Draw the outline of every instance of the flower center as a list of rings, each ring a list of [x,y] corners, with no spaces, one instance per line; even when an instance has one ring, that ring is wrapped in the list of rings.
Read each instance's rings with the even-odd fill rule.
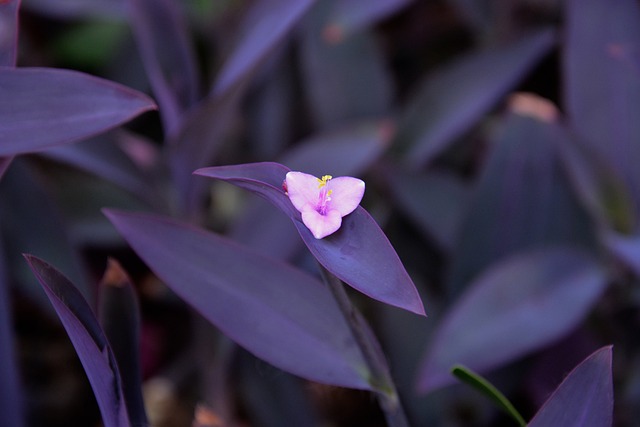
[[[318,187],[320,189],[318,205],[317,206],[317,212],[322,215],[326,215],[327,211],[327,204],[331,199],[331,195],[333,191],[327,188],[328,181],[332,179],[332,175],[325,175],[318,179],[319,184]]]

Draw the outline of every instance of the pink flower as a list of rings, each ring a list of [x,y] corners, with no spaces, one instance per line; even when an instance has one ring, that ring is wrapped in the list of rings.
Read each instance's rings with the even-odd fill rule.
[[[339,177],[333,178],[329,174],[319,178],[305,173],[292,171],[287,173],[285,183],[287,193],[294,207],[301,212],[302,221],[312,233],[316,239],[321,239],[337,231],[341,226],[342,218],[355,210],[362,199],[366,185],[362,180],[351,177]]]

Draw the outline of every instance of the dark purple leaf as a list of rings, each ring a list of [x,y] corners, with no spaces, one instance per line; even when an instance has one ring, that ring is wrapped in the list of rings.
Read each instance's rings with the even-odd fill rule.
[[[12,67],[16,65],[18,38],[18,12],[20,4],[20,0],[9,0],[0,2],[0,66],[5,66]]]
[[[451,251],[458,238],[459,231],[470,197],[470,189],[463,183],[461,179],[451,174],[432,172],[420,175],[395,168],[386,173],[385,181],[390,188],[393,198],[398,202],[398,208],[405,212],[418,228],[429,240],[433,239],[444,250]]]
[[[74,71],[42,68],[16,68],[0,67],[0,150],[0,156],[4,156],[37,151],[61,144],[75,141],[92,136],[119,125],[144,112],[155,108],[154,103],[145,95],[115,83]]]
[[[559,152],[577,194],[596,221],[605,228],[626,233],[632,232],[636,221],[636,215],[632,198],[620,175],[620,171],[616,170],[598,153],[578,138],[572,137],[560,138],[558,146]]]
[[[109,341],[120,371],[123,391],[127,405],[129,418],[133,426],[144,426],[148,425],[142,394],[142,376],[140,364],[140,316],[138,300],[133,286],[127,274],[122,268],[117,261],[110,259],[101,283],[99,299],[99,314],[100,322]]]
[[[347,128],[316,135],[301,142],[281,158],[281,163],[289,165],[292,169],[320,176],[327,174],[335,176],[356,176],[368,168],[384,151],[388,146],[393,124],[388,121],[358,123]],[[235,223],[231,234],[234,239],[278,258],[285,259],[293,255],[299,247],[300,242],[295,229],[286,217],[262,200],[258,199],[246,209],[244,213]]]
[[[66,19],[89,18],[98,18],[103,20],[107,18],[116,19],[122,19],[126,17],[124,0],[23,0],[23,7],[37,12],[43,14],[47,14],[56,17]]]
[[[554,45],[554,32],[550,30],[542,30],[505,47],[473,53],[429,76],[416,97],[405,112],[399,128],[398,143],[411,147],[406,156],[407,162],[417,167],[428,163],[475,123],[511,89],[530,72],[532,68]]]
[[[582,252],[567,248],[550,248],[508,258],[483,273],[456,302],[446,315],[435,333],[423,363],[418,385],[421,391],[426,392],[451,384],[454,380],[449,371],[454,364],[461,364],[482,373],[501,366],[536,349],[546,346],[569,332],[579,324],[606,288],[607,278],[604,269],[591,257]]]
[[[78,248],[71,238],[68,227],[53,196],[43,182],[43,177],[37,174],[26,158],[17,158],[0,184],[0,234],[4,241],[8,263],[11,267],[10,272],[12,278],[22,291],[35,300],[49,306],[37,282],[21,258],[21,253],[30,253],[42,258],[47,258],[65,270],[71,280],[81,286],[80,290],[85,298],[90,301],[94,300],[94,287],[88,285],[87,272],[81,260]]]
[[[58,315],[74,346],[94,391],[102,416],[105,427],[123,427],[130,426],[116,362],[108,342],[90,307],[75,287],[63,274],[47,263],[31,255],[24,255],[36,278],[37,278]]]
[[[296,210],[281,187],[289,168],[273,162],[240,165],[206,168],[198,170],[195,174],[225,181],[254,192],[270,201],[292,220],[304,242],[315,257],[324,267],[349,285],[375,299],[420,314],[424,314],[423,305],[412,281],[387,238],[371,216],[361,206],[345,217],[340,230],[324,239],[316,240],[301,220],[300,213]]]
[[[370,30],[365,30],[348,35],[341,39],[332,39],[331,33],[326,31],[330,12],[330,2],[317,2],[311,13],[307,15],[300,33],[300,56],[304,82],[310,109],[316,124],[323,130],[364,118],[377,118],[389,113],[392,100],[392,82],[381,53]]]
[[[0,157],[0,181],[4,175],[6,171],[9,167],[13,159],[13,157]]]
[[[9,275],[6,266],[2,242],[0,242],[0,378],[3,378],[0,382],[0,414],[2,414],[2,422],[10,426],[21,427],[25,425],[22,410],[22,392],[19,380],[19,372],[16,355],[16,349],[12,313],[12,308],[9,287]]]
[[[191,176],[194,169],[211,164],[214,156],[233,129],[239,101],[244,92],[240,89],[226,92],[221,96],[211,96],[193,109],[186,116],[180,131],[170,142],[167,152],[167,158],[183,210],[188,211],[199,205],[200,199],[205,187]]]
[[[540,247],[557,244],[566,244],[590,247],[596,244],[590,217],[575,195],[561,163],[557,147],[561,143],[570,144],[572,140],[566,141],[567,135],[558,124],[529,116],[512,113],[506,116],[502,126],[495,131],[490,152],[480,175],[460,231],[449,273],[449,290],[453,293],[459,292],[481,271],[497,260],[509,254]]]
[[[585,426],[596,427],[608,427],[612,426],[614,401],[612,375],[612,346],[606,346],[595,352],[576,367],[569,374],[530,422],[528,427],[581,427]]]
[[[179,127],[183,113],[196,103],[199,96],[199,80],[193,47],[181,7],[182,3],[175,0],[129,0],[132,17],[132,26],[146,71],[147,75],[159,104],[165,127],[165,133],[173,136]]]
[[[614,2],[603,0],[593,0],[583,1],[573,0],[566,2],[567,19],[563,52],[564,80],[566,107],[570,122],[579,135],[592,144],[593,148],[618,171],[629,188],[635,204],[635,212],[640,214],[640,170],[637,166],[640,161],[640,122],[637,118],[637,113],[640,109],[640,69],[638,60],[640,49],[640,6],[636,0],[618,0]]]
[[[414,0],[370,0],[366,1],[356,0],[340,0],[333,2],[333,9],[326,27],[324,31],[336,31],[338,35],[346,35],[363,28],[368,27],[400,10]]]
[[[364,361],[346,323],[329,290],[318,280],[288,265],[258,254],[214,234],[169,219],[156,216],[108,211],[107,215],[135,251],[168,286],[228,336],[255,355],[284,370],[315,381],[355,388],[370,389]]]
[[[262,0],[251,5],[238,29],[239,38],[231,55],[226,61],[217,78],[213,91],[214,95],[219,95],[248,78],[259,64],[266,59],[269,54],[294,26],[312,4],[314,0]]]

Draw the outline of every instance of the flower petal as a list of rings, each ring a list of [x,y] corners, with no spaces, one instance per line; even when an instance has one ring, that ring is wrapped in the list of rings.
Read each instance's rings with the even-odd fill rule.
[[[332,179],[327,183],[328,188],[332,190],[330,203],[331,209],[337,210],[343,217],[354,211],[360,203],[363,197],[365,189],[365,182],[356,178],[343,176]]]
[[[312,175],[300,172],[291,171],[287,173],[285,179],[289,198],[296,209],[301,212],[304,210],[305,205],[317,206],[319,199],[318,178]]]
[[[342,221],[342,217],[339,211],[335,210],[331,210],[326,213],[326,215],[322,215],[309,206],[309,207],[302,212],[302,218],[303,222],[316,239],[321,239],[335,232],[340,228]]]

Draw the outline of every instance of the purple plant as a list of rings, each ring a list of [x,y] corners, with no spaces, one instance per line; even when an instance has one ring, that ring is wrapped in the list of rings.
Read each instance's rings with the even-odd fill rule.
[[[132,426],[432,425],[631,426],[640,415],[638,317],[640,171],[640,6],[636,0],[547,1],[259,0],[248,2],[181,2],[177,0],[0,0],[0,411],[2,422],[13,427],[79,425]]]

